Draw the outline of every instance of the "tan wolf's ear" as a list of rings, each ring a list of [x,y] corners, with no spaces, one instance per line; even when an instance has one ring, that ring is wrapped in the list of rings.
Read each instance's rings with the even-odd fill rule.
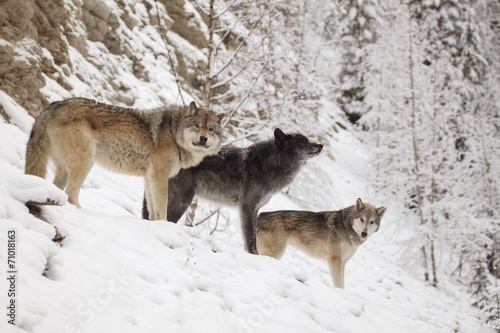
[[[380,218],[383,216],[386,211],[386,207],[378,207],[380,208],[376,208],[376,212]]]
[[[189,106],[188,109],[188,115],[190,116],[194,116],[199,113],[198,112],[199,110],[194,101],[192,101]]]
[[[222,114],[218,114],[216,117],[218,118],[218,122],[220,125],[222,120],[225,116],[225,115],[224,113],[220,113]]]
[[[363,210],[364,208],[364,204],[360,198],[358,198],[356,202],[356,208],[359,210]]]

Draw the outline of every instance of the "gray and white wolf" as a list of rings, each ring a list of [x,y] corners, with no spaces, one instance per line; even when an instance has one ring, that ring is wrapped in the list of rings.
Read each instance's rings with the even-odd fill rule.
[[[258,253],[280,259],[284,253],[288,243],[294,245],[313,257],[327,260],[334,287],[344,288],[344,275],[346,262],[352,257],[357,249],[368,237],[379,229],[381,220],[386,210],[385,206],[376,208],[372,204],[364,203],[358,198],[355,205],[338,211],[311,212],[307,211],[284,211],[264,212],[258,215],[256,226],[257,234],[257,247]]]
[[[178,221],[190,205],[194,195],[229,206],[235,206],[239,208],[245,247],[246,251],[256,254],[255,231],[255,221],[259,209],[276,193],[292,182],[294,178],[306,161],[320,153],[323,145],[316,143],[311,143],[308,138],[300,134],[286,134],[277,127],[274,132],[274,139],[259,142],[245,148],[222,148],[218,154],[214,156],[207,157],[196,167],[181,170],[178,175],[169,180],[169,197],[168,220],[174,222]],[[148,219],[148,206],[144,200],[143,218]]]
[[[188,168],[199,164],[205,156],[216,154],[219,150],[222,142],[221,115],[198,108],[193,101],[188,107],[171,106],[149,110],[143,110],[114,106],[83,98],[73,98],[53,103],[38,116],[33,127],[27,144],[25,173],[45,178],[48,159],[52,159],[56,167],[54,183],[68,194],[68,201],[80,208],[78,199],[80,188],[95,162],[113,171],[144,177],[146,197],[152,212],[152,218],[166,220],[168,203],[168,179],[177,174],[181,168]]]

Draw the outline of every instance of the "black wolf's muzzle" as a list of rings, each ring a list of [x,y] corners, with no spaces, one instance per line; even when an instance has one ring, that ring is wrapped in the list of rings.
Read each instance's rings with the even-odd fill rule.
[[[310,143],[308,148],[309,154],[313,154],[315,155],[320,153],[324,145],[315,143]]]

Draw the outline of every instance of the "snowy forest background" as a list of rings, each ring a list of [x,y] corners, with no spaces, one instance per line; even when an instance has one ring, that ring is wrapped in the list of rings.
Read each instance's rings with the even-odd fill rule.
[[[226,145],[237,145],[268,138],[269,128],[280,126],[290,131],[299,131],[320,141],[333,137],[340,131],[351,131],[372,152],[368,183],[379,202],[396,202],[406,212],[400,228],[414,231],[401,242],[401,256],[406,258],[408,266],[417,267],[422,279],[439,289],[441,275],[467,287],[484,323],[500,329],[500,193],[500,0],[431,0],[427,1],[367,0],[331,1],[309,0],[213,0],[75,1],[53,0],[8,0],[0,2],[0,88],[35,116],[59,96],[70,97],[75,94],[121,105],[151,107],[166,103],[187,104],[192,99],[205,106],[226,114]],[[335,151],[324,151],[335,160]],[[174,94],[177,100],[164,100]],[[2,111],[2,116],[7,122],[10,118]],[[317,189],[314,196],[321,196],[321,189]]]

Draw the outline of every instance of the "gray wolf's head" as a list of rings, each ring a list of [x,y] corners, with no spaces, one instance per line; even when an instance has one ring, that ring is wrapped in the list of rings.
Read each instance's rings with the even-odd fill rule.
[[[183,132],[184,143],[190,150],[202,152],[207,155],[212,155],[217,153],[220,149],[222,142],[222,132],[221,121],[225,114],[217,114],[197,107],[194,101],[187,108],[182,128]]]
[[[277,147],[280,151],[284,152],[289,159],[296,162],[306,162],[310,158],[318,155],[321,151],[323,147],[323,144],[314,143],[310,142],[308,138],[303,135],[297,133],[291,134],[286,134],[277,127],[274,132],[275,139],[275,143]]]
[[[363,203],[361,199],[358,198],[355,205],[350,217],[352,222],[352,227],[354,231],[358,234],[362,241],[365,241],[368,237],[379,229],[380,225],[381,219],[386,211],[385,207],[376,208],[372,205],[367,203]]]

